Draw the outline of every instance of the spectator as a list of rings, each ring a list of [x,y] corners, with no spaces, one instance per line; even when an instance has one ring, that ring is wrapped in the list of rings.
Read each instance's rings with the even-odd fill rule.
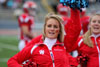
[[[65,30],[66,32],[66,27],[68,22],[70,22],[70,20],[68,16],[68,14],[70,10],[71,9],[67,6],[63,6],[62,4],[58,4],[57,7],[58,14],[62,17]],[[65,34],[66,34],[66,33],[65,32]]]
[[[1,5],[5,8],[7,8],[7,4],[8,0],[1,0]]]
[[[82,11],[80,15],[81,15],[81,20],[82,30],[81,35],[85,33],[88,29],[88,26],[90,17],[86,15],[86,8],[82,8]]]
[[[23,13],[20,17],[19,15],[18,21],[20,30],[20,41],[18,46],[20,51],[21,50],[22,50],[27,43],[34,37],[32,33],[32,28],[33,26],[31,25],[34,25],[34,17],[36,13],[37,6],[35,2],[31,1],[26,1],[28,2],[25,2],[23,6],[24,14]]]

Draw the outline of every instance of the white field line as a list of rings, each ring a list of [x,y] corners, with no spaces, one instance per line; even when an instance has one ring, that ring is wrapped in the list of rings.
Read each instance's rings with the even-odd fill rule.
[[[9,58],[0,58],[0,62],[7,62]]]
[[[6,44],[2,43],[0,43],[1,45],[0,44],[0,49],[4,48],[16,51],[18,51],[18,47],[13,45]]]

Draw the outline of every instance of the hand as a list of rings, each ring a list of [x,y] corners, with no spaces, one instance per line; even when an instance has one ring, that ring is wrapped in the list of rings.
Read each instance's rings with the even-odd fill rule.
[[[27,62],[25,63],[27,64],[23,64],[23,67],[37,67],[37,64],[34,62],[29,61]]]

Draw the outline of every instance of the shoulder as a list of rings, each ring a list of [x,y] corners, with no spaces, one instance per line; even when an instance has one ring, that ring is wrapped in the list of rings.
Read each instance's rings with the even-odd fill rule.
[[[36,37],[31,40],[33,42],[40,42],[40,40],[41,40],[43,35],[40,35]]]
[[[43,42],[40,42],[36,43],[32,46],[31,51],[31,55],[33,53],[35,49],[38,49],[39,51],[38,47],[40,47],[44,45],[44,43]]]
[[[30,18],[28,14],[25,13],[23,14],[20,16],[19,15],[19,20],[22,22],[28,22]]]

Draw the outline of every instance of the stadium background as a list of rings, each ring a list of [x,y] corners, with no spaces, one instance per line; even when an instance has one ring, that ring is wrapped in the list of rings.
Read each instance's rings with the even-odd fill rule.
[[[22,8],[22,4],[27,0],[7,0],[8,1],[6,3],[4,2],[3,1],[3,0],[0,0],[0,67],[7,67],[7,60],[19,51],[18,48],[18,40],[19,42],[18,33],[19,35],[18,30],[17,16],[22,12],[21,6]],[[59,2],[56,0],[33,0],[37,3],[38,7],[37,14],[35,18],[36,19],[34,28],[33,29],[34,35],[36,36],[42,33],[42,27],[44,20],[45,19],[43,19],[45,15],[49,12],[54,11],[56,12],[56,10],[54,9]],[[100,1],[98,0],[90,0],[89,3],[89,8],[88,6],[86,14],[89,15],[90,15],[96,12],[100,12],[100,7],[99,9],[100,3]],[[16,15],[16,11],[18,12]],[[5,0],[4,1],[7,1]]]

